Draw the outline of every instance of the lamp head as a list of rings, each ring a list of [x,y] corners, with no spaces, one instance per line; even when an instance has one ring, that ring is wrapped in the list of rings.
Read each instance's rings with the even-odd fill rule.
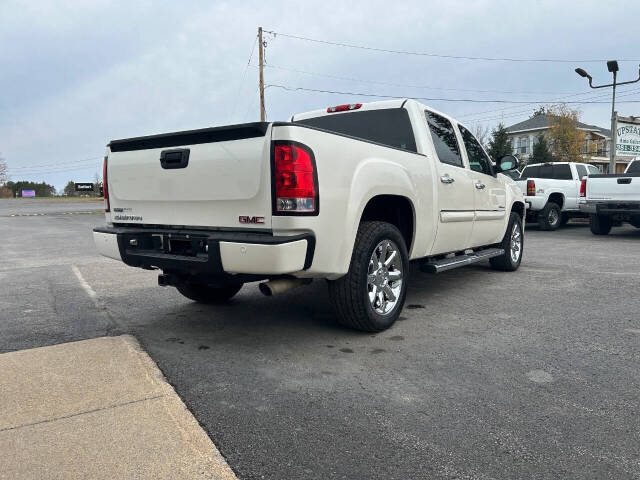
[[[583,69],[581,68],[576,68],[575,71],[578,74],[582,77],[588,77],[590,78],[589,74]]]
[[[618,64],[616,60],[610,60],[612,61],[607,61],[607,67],[609,72],[614,73],[619,71],[619,69]]]

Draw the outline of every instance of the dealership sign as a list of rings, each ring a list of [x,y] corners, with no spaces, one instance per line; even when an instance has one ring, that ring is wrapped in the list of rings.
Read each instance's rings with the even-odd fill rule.
[[[86,192],[88,191],[93,193],[94,187],[93,183],[75,183],[75,191],[78,192]]]
[[[625,156],[640,156],[640,118],[636,117],[617,117],[616,130],[616,155]]]
[[[22,190],[22,197],[35,197],[36,195],[36,194],[35,190]]]

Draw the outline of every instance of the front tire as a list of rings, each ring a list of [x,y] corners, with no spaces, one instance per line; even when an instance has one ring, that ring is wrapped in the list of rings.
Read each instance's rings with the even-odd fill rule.
[[[402,310],[406,295],[409,272],[409,264],[406,244],[400,232],[395,226],[385,222],[375,221],[369,221],[360,223],[348,273],[339,279],[329,282],[329,292],[331,301],[339,322],[346,327],[369,332],[378,332],[387,329],[395,323]]]
[[[612,223],[611,218],[607,216],[595,215],[590,215],[590,226],[591,232],[595,235],[606,235],[610,232],[612,227]]]
[[[562,222],[562,214],[561,209],[559,205],[553,202],[547,202],[544,208],[539,212],[538,216],[539,226],[541,230],[545,230],[550,231],[557,230],[561,226]]]
[[[211,286],[206,284],[194,282],[186,282],[177,286],[177,290],[184,296],[199,303],[212,304],[221,304],[226,302],[238,293],[242,287],[243,283],[220,286]]]
[[[521,218],[516,212],[511,212],[508,226],[502,241],[499,247],[505,250],[505,254],[490,259],[490,264],[494,269],[504,271],[514,271],[518,269],[521,264],[524,244],[524,238]]]

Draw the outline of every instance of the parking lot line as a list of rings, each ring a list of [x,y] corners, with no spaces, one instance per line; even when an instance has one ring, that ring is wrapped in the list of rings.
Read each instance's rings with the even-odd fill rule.
[[[7,353],[0,355],[0,442],[0,479],[63,478],[154,478],[236,479],[235,475],[209,438],[162,375],[158,368],[133,337],[132,336],[107,337]]]

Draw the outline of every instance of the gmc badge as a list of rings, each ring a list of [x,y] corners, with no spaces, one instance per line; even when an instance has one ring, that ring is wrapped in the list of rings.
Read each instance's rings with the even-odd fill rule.
[[[239,222],[242,224],[264,224],[264,217],[260,216],[239,216]]]

